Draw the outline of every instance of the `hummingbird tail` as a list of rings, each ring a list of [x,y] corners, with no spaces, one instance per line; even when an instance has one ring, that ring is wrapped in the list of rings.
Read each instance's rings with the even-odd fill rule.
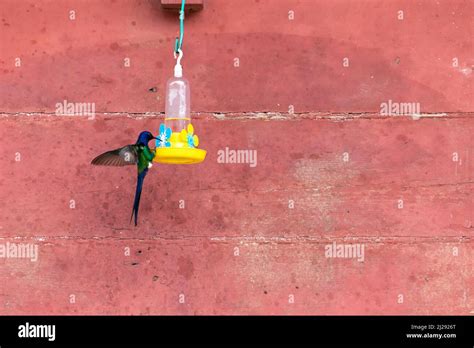
[[[136,227],[138,223],[138,213],[141,194],[143,185],[144,179],[147,173],[148,169],[143,170],[139,175],[138,173],[136,191],[134,201],[133,208],[130,221],[130,223],[134,217],[134,223]]]

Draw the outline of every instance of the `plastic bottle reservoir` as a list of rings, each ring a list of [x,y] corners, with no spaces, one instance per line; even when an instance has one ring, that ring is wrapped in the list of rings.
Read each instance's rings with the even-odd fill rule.
[[[184,128],[185,130],[191,121],[190,110],[190,89],[188,80],[182,76],[182,69],[181,65],[177,64],[174,70],[174,77],[170,78],[167,83],[166,90],[165,119],[165,125],[173,131],[172,137],[176,137]]]

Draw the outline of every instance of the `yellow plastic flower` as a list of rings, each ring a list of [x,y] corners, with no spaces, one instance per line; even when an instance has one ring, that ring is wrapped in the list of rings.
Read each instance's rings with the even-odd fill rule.
[[[199,144],[199,140],[198,136],[194,134],[194,128],[192,124],[188,124],[187,129],[188,130],[184,129],[180,132],[180,138],[182,142],[188,143],[189,146],[193,148],[198,146]]]

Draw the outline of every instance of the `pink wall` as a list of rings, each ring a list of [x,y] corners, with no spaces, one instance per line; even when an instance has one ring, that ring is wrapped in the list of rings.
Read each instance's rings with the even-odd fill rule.
[[[135,168],[91,167],[90,160],[101,152],[134,142],[141,129],[156,132],[163,118],[165,82],[171,75],[174,62],[172,51],[178,23],[176,14],[163,12],[158,1],[55,1],[1,1],[0,93],[0,245],[27,243],[39,246],[38,261],[0,257],[0,313],[9,314],[473,314],[473,301],[474,151],[473,90],[472,1],[345,0],[325,1],[268,0],[244,1],[205,0],[205,10],[186,16],[183,65],[192,89],[193,124],[209,156],[202,164],[187,166],[153,165],[146,179],[137,228],[129,224],[136,174]],[[421,117],[380,116],[380,104],[388,101],[420,103]],[[218,163],[218,151],[227,148],[257,150],[257,165]],[[63,101],[95,103],[96,117],[55,115],[55,104]],[[334,243],[364,246],[364,260],[325,257],[325,247]]]

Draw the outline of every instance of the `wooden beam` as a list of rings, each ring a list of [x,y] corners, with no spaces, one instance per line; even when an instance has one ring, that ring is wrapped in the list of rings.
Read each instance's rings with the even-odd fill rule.
[[[170,10],[180,10],[182,1],[180,0],[161,0],[161,4],[163,8],[163,9]],[[204,5],[204,1],[202,0],[187,0],[185,6],[185,10],[196,11],[202,10]]]

